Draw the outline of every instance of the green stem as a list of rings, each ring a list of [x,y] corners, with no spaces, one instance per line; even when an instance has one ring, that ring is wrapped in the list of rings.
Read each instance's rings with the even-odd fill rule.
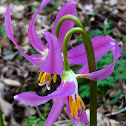
[[[1,107],[0,110],[0,126],[4,126],[2,114]]]
[[[93,48],[90,38],[88,34],[84,29],[83,25],[82,24],[77,18],[78,17],[76,17],[72,15],[66,15],[62,17],[59,21],[56,28],[56,32],[55,34],[58,39],[59,33],[59,31],[62,24],[65,20],[70,20],[74,21],[77,26],[80,27],[80,31],[79,28],[74,28],[69,31],[68,32],[65,37],[64,40],[63,47],[64,63],[64,68],[66,71],[69,70],[68,62],[67,57],[67,43],[69,38],[72,34],[76,32],[80,32],[83,40],[86,51],[88,61],[89,71],[90,73],[96,71],[95,59],[94,54]],[[91,81],[90,79],[90,126],[97,126],[97,82],[95,81]]]
[[[89,36],[87,32],[83,29],[79,27],[74,27],[76,28],[73,28],[66,33],[63,44],[63,51],[64,61],[64,65],[65,71],[69,70],[68,62],[67,57],[67,43],[69,39],[69,37],[73,34],[77,32],[80,32],[83,40],[87,55],[89,70],[89,72],[93,72],[96,71],[96,67],[95,62],[94,53],[91,41]],[[97,126],[97,82],[95,81],[91,81],[90,79],[90,115],[91,113],[90,118],[90,126]]]
[[[61,18],[60,19],[57,24],[55,35],[58,39],[60,28],[62,24],[65,20],[73,20],[71,21],[75,22],[75,24],[79,27],[84,28],[83,24],[82,24],[78,18],[72,15],[68,15],[70,14],[66,15]]]

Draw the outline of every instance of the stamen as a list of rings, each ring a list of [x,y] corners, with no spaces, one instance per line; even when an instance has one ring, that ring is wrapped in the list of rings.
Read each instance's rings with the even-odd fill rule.
[[[46,84],[47,91],[48,90],[50,90],[50,88],[48,84]]]
[[[53,82],[56,83],[57,77],[56,73],[55,75],[54,73]]]
[[[42,74],[44,72],[40,72],[38,80],[41,80]]]
[[[44,72],[46,73],[40,72],[38,80],[40,81],[39,86],[42,86],[46,84],[47,90],[50,90],[49,84],[51,83],[51,75],[52,74],[48,73]],[[56,83],[57,77],[57,76],[58,75],[54,74],[53,82]]]
[[[75,113],[75,118],[78,119],[79,119],[78,116],[78,108],[76,103],[75,110],[74,109]]]
[[[69,96],[69,103],[71,107],[72,104],[72,96]]]
[[[85,74],[83,75],[77,76],[76,79],[81,78],[82,78],[85,77],[83,78],[90,77],[90,75],[89,74]]]
[[[49,74],[48,81],[50,85],[51,82],[51,74]]]
[[[76,101],[73,101],[72,96],[69,96],[69,102],[71,110],[71,113],[70,114],[72,118],[73,116],[77,119],[79,119],[78,114],[78,110],[81,110],[80,114],[81,113],[82,113],[85,108],[86,108],[84,103],[80,96],[76,96]]]
[[[80,97],[80,102],[82,109],[81,110],[81,114],[85,108],[86,109],[85,105],[82,99]]]
[[[74,101],[72,101],[71,106],[71,117],[73,117],[73,115],[76,119],[80,119],[78,117],[78,110],[77,103]]]
[[[80,111],[81,108],[80,103],[81,105],[81,101],[80,98],[81,100],[80,96],[77,96],[77,106]]]
[[[45,83],[46,78],[47,74],[48,73],[44,73],[40,81],[40,83]]]
[[[47,73],[45,80],[45,83],[47,83],[49,78],[49,74],[51,73]]]
[[[42,83],[37,84],[40,86],[44,86],[45,84],[46,83],[40,84]]]
[[[75,116],[74,115],[76,103],[75,101],[72,101],[71,106],[71,117]]]

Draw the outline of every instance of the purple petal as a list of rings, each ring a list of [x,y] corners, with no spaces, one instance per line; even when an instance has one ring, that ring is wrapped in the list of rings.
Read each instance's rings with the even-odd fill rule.
[[[81,73],[85,74],[90,72],[89,71],[88,64],[84,64],[84,65],[78,72],[78,74],[83,74]]]
[[[63,6],[57,15],[56,19],[54,23],[52,33],[55,35],[56,28],[57,24],[61,17],[63,17],[65,15],[70,14],[76,16],[76,2],[72,1],[70,1],[65,4]],[[73,21],[67,20],[66,22],[65,20],[61,26],[59,33],[58,42],[59,40],[60,47],[62,51],[63,49],[63,41],[66,33],[72,28],[73,28],[75,23]]]
[[[41,53],[45,51],[47,48],[42,41],[38,36],[36,32],[35,26],[34,25],[35,19],[38,13],[43,9],[44,5],[43,3],[43,6],[41,5],[36,12],[33,17],[29,25],[28,30],[28,37],[32,45],[36,50],[37,51]]]
[[[97,36],[91,39],[94,51],[95,57],[96,62],[99,58],[103,56],[113,48],[115,44],[114,40],[112,39],[108,36],[107,37],[101,36]],[[87,58],[86,52],[85,49],[84,44],[80,44],[80,45],[74,48],[69,51],[68,51],[67,55],[68,53],[68,59],[69,63],[76,64],[84,64],[88,63]]]
[[[81,126],[80,121],[74,117],[71,117],[70,112],[71,114],[70,106],[68,98],[66,98],[66,108],[67,114],[69,118],[74,124],[76,126]]]
[[[48,47],[49,49],[48,54],[40,69],[40,72],[45,72],[55,74],[62,75],[63,71],[63,62],[61,54],[61,52],[58,42],[57,38],[53,34],[48,32],[49,31],[45,31],[44,34],[46,39],[48,43]]]
[[[41,5],[36,12],[33,17],[29,25],[28,32],[28,36],[30,41],[32,45],[37,51],[41,53],[45,52],[47,48],[42,41],[38,36],[34,25],[35,19],[37,15],[48,3],[52,1],[53,0],[43,0]]]
[[[23,104],[33,106],[31,107],[38,106],[45,103],[51,99],[56,98],[65,97],[69,96],[73,94],[75,90],[75,86],[74,82],[70,82],[68,81],[66,82],[62,82],[58,88],[57,89],[57,90],[50,94],[46,96],[40,96],[33,92],[23,92],[15,96],[14,97],[15,100],[20,101],[23,103]]]
[[[110,76],[113,71],[115,62],[117,58],[118,59],[121,55],[121,50],[117,42],[114,40],[115,44],[113,48],[112,47],[113,59],[113,63],[109,65],[103,69],[90,73],[85,73],[90,75],[89,76],[88,78],[87,76],[88,79],[96,81],[105,79],[106,77]]]
[[[57,98],[54,103],[51,110],[45,123],[44,126],[52,126],[52,125],[57,119],[62,111],[64,105],[65,99],[66,98]]]
[[[41,7],[42,6],[45,6],[50,2],[53,0],[43,0],[42,3]]]
[[[85,74],[89,73],[89,69],[88,64],[87,62],[86,64],[84,64],[82,68],[78,71],[78,74],[83,74],[81,73]],[[97,61],[94,63],[97,64]]]
[[[9,5],[7,8],[5,15],[5,24],[6,32],[11,41],[16,45],[17,49],[21,52],[23,56],[33,64],[35,65],[39,65],[42,64],[43,60],[44,59],[42,59],[44,55],[42,54],[35,54],[30,56],[23,52],[23,50],[19,47],[14,38],[11,26],[11,19],[10,14],[11,6],[13,5]]]
[[[84,123],[82,124],[87,125],[89,123],[86,112],[84,109],[82,115],[79,110],[79,112],[78,115],[80,119],[81,123]]]

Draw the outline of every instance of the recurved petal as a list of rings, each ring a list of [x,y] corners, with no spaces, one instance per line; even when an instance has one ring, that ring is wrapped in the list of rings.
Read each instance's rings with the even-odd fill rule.
[[[31,107],[38,106],[45,103],[51,99],[56,98],[65,97],[69,96],[73,94],[75,90],[75,86],[74,82],[69,82],[69,81],[67,82],[62,82],[58,88],[57,89],[57,90],[46,96],[40,96],[33,92],[23,92],[15,96],[14,95],[14,99],[23,103],[23,104],[33,106]]]
[[[112,48],[113,58],[113,63],[109,65],[103,69],[90,73],[85,73],[88,74],[89,77],[85,77],[91,80],[98,81],[98,80],[102,80],[109,76],[110,76],[113,71],[114,67],[114,65],[116,61],[121,55],[121,49],[118,44],[115,40],[113,40],[115,43],[114,47]],[[83,74],[82,76],[83,71],[81,71],[82,73],[80,74],[78,74],[78,76],[83,77],[85,76]]]
[[[67,114],[69,118],[74,124],[76,126],[81,126],[80,122],[81,121],[75,118],[76,117],[71,117],[70,112],[71,114],[70,105],[67,97],[66,100],[66,108]]]
[[[65,4],[63,6],[57,15],[56,19],[54,23],[52,33],[55,35],[56,28],[57,24],[61,17],[63,17],[65,15],[70,14],[76,16],[76,2],[74,1],[70,1]],[[60,29],[59,34],[58,41],[60,45],[61,50],[63,50],[63,41],[66,33],[72,28],[73,28],[75,23],[73,21],[67,20],[63,22]]]
[[[41,5],[36,12],[31,20],[31,21],[28,28],[28,37],[31,43],[35,50],[41,53],[45,52],[45,51],[47,48],[42,41],[38,36],[34,25],[35,19],[38,13],[42,10],[44,6]]]
[[[78,74],[84,74],[89,73],[88,63],[84,64],[82,68],[78,71]]]
[[[11,41],[16,45],[17,49],[21,52],[23,56],[33,64],[35,65],[39,65],[42,64],[43,60],[43,58],[41,58],[45,55],[41,54],[35,54],[30,56],[23,52],[24,51],[20,48],[15,40],[15,38],[14,38],[11,26],[11,19],[10,14],[11,6],[13,5],[9,5],[7,8],[5,15],[5,24],[6,32]]]
[[[46,39],[48,44],[48,50],[49,48],[48,53],[48,54],[40,69],[40,72],[45,72],[49,73],[54,74],[62,75],[64,67],[63,69],[63,60],[61,55],[61,51],[59,46],[57,38],[51,33],[47,31],[44,32],[45,38]]]
[[[52,126],[52,125],[57,119],[62,111],[64,105],[65,99],[66,98],[56,98],[56,99],[49,114],[47,119],[44,125],[45,126]]]
[[[86,112],[84,109],[83,112],[84,113],[80,113],[79,111],[78,115],[80,119],[81,123],[84,123],[82,124],[87,125],[89,123]]]
[[[35,21],[35,19],[37,15],[48,3],[52,1],[53,0],[43,0],[41,5],[36,12],[33,17],[29,25],[28,32],[28,36],[30,41],[32,45],[37,51],[41,53],[45,52],[47,48],[44,44],[40,38],[39,38],[34,25]]]
[[[103,56],[113,48],[115,44],[115,42],[111,37],[107,36],[108,37],[102,36],[97,36],[91,39],[91,41],[93,46],[95,58],[95,62],[96,61],[101,57]],[[76,64],[84,64],[88,63],[87,58],[86,52],[85,49],[84,44],[80,44],[80,45],[74,48],[69,51],[68,51],[67,55],[68,53],[68,59],[69,63]]]
[[[46,47],[42,41],[38,36],[34,25],[35,19],[37,15],[48,3],[52,1],[53,0],[43,0],[41,5],[36,12],[33,17],[29,25],[28,32],[28,36],[30,41],[32,45],[37,51],[41,53],[46,52],[47,47]]]

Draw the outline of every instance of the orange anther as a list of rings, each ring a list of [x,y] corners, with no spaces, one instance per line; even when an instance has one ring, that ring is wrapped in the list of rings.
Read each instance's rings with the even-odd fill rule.
[[[42,76],[42,73],[44,72],[40,72],[38,80],[40,81]]]
[[[73,117],[74,116],[76,103],[75,101],[72,101],[71,106],[71,117]]]
[[[57,77],[56,73],[55,75],[54,73],[53,82],[56,83]]]
[[[46,79],[47,73],[44,73],[40,81],[41,85],[43,83],[45,83]]]
[[[49,85],[51,82],[51,74],[49,74],[48,79]]]
[[[81,109],[81,105],[79,104],[81,104],[81,100],[80,96],[78,96],[76,97],[77,101],[77,106],[79,110]]]
[[[79,119],[78,116],[78,108],[76,103],[74,111],[75,115],[75,118],[78,119]]]
[[[69,96],[69,103],[71,107],[72,104],[72,96]]]

